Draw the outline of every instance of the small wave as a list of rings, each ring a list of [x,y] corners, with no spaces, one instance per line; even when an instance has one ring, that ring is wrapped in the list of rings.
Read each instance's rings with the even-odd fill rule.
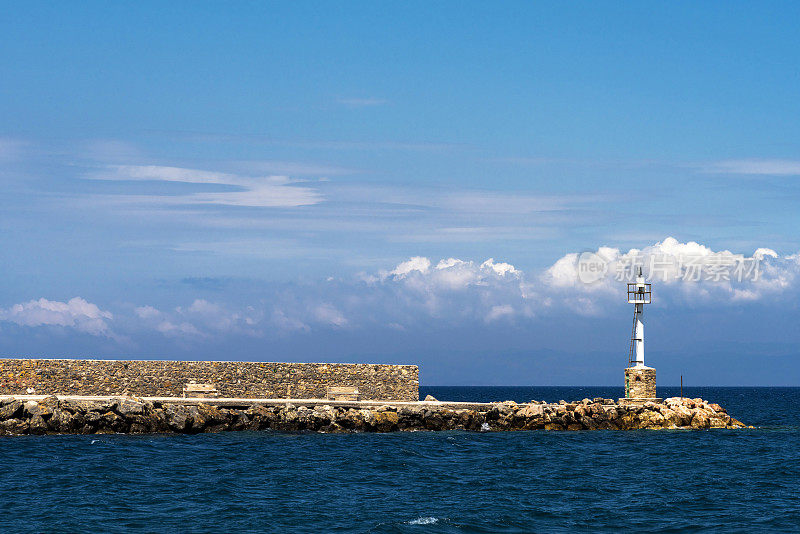
[[[432,517],[421,517],[407,522],[410,525],[425,525],[434,524],[438,522],[438,518]]]

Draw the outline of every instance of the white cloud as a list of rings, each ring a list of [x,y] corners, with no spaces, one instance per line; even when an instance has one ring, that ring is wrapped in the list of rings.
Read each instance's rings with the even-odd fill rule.
[[[486,316],[486,322],[491,322],[510,317],[514,315],[514,310],[512,306],[507,304],[502,305],[498,305],[492,306],[489,312]]]
[[[273,312],[271,319],[272,324],[280,330],[278,331],[302,331],[307,332],[311,329],[309,325],[298,319],[289,316],[282,310],[276,308]]]
[[[344,317],[340,311],[330,304],[322,304],[313,308],[313,316],[320,322],[338,327],[343,327],[348,324],[348,320]]]
[[[494,263],[494,258],[490,258],[481,264],[481,268],[485,268],[490,269],[499,275],[503,276],[507,274],[519,274],[519,272],[512,264],[502,262]]]
[[[397,265],[389,274],[401,278],[406,276],[415,271],[423,274],[428,272],[432,263],[428,258],[416,256],[411,258],[408,260]]]
[[[256,327],[264,314],[251,307],[247,307],[243,310],[233,311],[219,304],[202,299],[196,299],[187,307],[177,307],[170,311],[162,311],[150,306],[143,306],[135,308],[135,314],[140,319],[143,326],[157,331],[169,337],[205,338],[215,334],[242,334],[252,336],[258,336],[263,333]]]
[[[97,306],[79,297],[75,297],[66,302],[52,301],[42,298],[14,305],[7,309],[0,309],[0,320],[14,323],[23,326],[37,327],[42,326],[56,326],[72,328],[81,332],[97,336],[115,337],[111,331],[107,321],[113,320],[113,315],[109,312],[101,309]]]
[[[781,257],[772,249],[761,247],[749,255],[735,253],[728,250],[715,250],[694,241],[680,242],[672,236],[642,249],[633,248],[625,252],[615,248],[603,247],[583,254],[569,253],[560,258],[539,277],[544,287],[563,295],[569,292],[587,297],[592,296],[595,303],[611,298],[624,299],[625,282],[633,281],[636,271],[640,265],[647,280],[652,283],[660,302],[689,304],[706,301],[729,302],[758,300],[787,290],[795,286],[800,270],[794,256]],[[605,263],[606,273],[598,280],[587,284],[581,274],[586,259],[598,258]]]
[[[142,307],[138,307],[134,310],[137,316],[142,319],[150,319],[159,317],[162,315],[160,311],[153,307],[149,306],[144,306]]]
[[[174,323],[165,320],[158,323],[155,327],[156,330],[168,337],[208,337],[189,322],[176,323]]]
[[[0,137],[0,161],[11,161],[19,159],[22,155],[27,144],[26,142],[20,140],[9,138]]]
[[[106,167],[103,171],[92,173],[90,177],[97,180],[126,181],[160,181],[198,184],[211,184],[231,186],[234,190],[222,192],[196,192],[179,195],[128,195],[120,198],[135,202],[144,202],[175,205],[181,204],[222,205],[250,207],[294,207],[317,204],[325,200],[322,194],[314,188],[297,185],[298,181],[282,176],[248,177],[235,174],[167,166],[143,165],[121,165]]]
[[[452,258],[444,259],[440,260],[436,265],[436,269],[439,270],[445,269],[453,267],[457,265],[463,265],[467,263],[462,260],[458,259],[450,257]]]
[[[611,200],[610,198],[596,195],[546,195],[512,194],[488,191],[464,191],[441,196],[432,196],[427,203],[456,211],[468,213],[472,215],[493,215],[526,214],[564,210],[577,205],[595,204],[603,200]]]
[[[726,160],[703,165],[699,168],[704,172],[714,174],[766,175],[779,176],[800,176],[800,161],[796,160],[774,159],[741,159],[737,160]]]
[[[630,270],[627,261],[635,259],[644,266],[644,274],[653,284],[654,304],[663,309],[699,306],[719,309],[774,301],[777,296],[791,303],[800,293],[800,253],[783,257],[770,248],[759,247],[750,255],[739,255],[727,250],[717,250],[695,241],[681,242],[671,237],[646,246],[625,251],[611,247],[600,247],[589,253],[607,263],[604,277],[585,284],[579,272],[582,253],[567,253],[543,271],[526,273],[509,263],[490,258],[481,262],[449,257],[437,259],[417,255],[372,275],[327,279],[316,284],[302,284],[273,287],[254,299],[253,306],[234,305],[197,298],[186,305],[168,309],[142,305],[128,312],[131,320],[122,321],[118,318],[115,324],[156,332],[171,338],[200,342],[237,336],[303,335],[321,330],[387,328],[410,332],[438,328],[493,325],[507,323],[522,325],[534,318],[572,314],[598,316],[626,307],[625,280],[614,279],[619,270]],[[112,314],[78,297],[65,303],[39,299],[0,310],[0,320],[28,326],[57,325],[100,336],[114,337],[109,328]],[[684,277],[690,269],[689,257],[708,261],[708,265],[739,259],[759,262],[759,274],[742,280],[710,279],[713,269],[701,271],[699,279]]]
[[[778,258],[778,254],[774,250],[767,248],[759,248],[753,253],[753,257],[761,260],[767,257]]]

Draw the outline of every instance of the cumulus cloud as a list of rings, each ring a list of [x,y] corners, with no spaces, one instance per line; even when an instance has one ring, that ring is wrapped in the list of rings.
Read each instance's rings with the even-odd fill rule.
[[[155,308],[151,306],[144,306],[135,308],[135,312],[138,317],[145,320],[150,319],[156,318],[161,316],[161,312]]]
[[[654,303],[666,308],[698,305],[739,306],[772,301],[777,295],[788,301],[800,293],[800,253],[784,256],[769,248],[761,246],[748,255],[715,249],[697,242],[683,242],[671,237],[647,246],[625,250],[604,246],[590,251],[567,253],[539,272],[526,272],[509,263],[491,258],[475,261],[452,257],[434,258],[415,256],[371,275],[327,279],[318,283],[273,286],[250,302],[226,303],[197,298],[180,307],[162,308],[146,305],[134,308],[128,320],[114,323],[160,333],[166,337],[201,342],[233,336],[303,335],[320,331],[384,328],[408,332],[467,326],[523,325],[539,318],[554,317],[568,313],[599,316],[609,313],[610,306],[626,307],[625,288],[641,265],[646,280],[653,283]],[[113,314],[78,297],[65,303],[40,299],[0,309],[0,320],[33,327],[47,325],[64,327],[95,335],[113,337],[109,327]],[[741,280],[735,279],[735,270],[727,271],[730,276],[721,276],[720,266],[733,269],[739,264],[758,267],[745,272]],[[599,263],[589,280],[583,270],[587,261]]]
[[[431,266],[431,262],[428,258],[416,256],[418,257],[413,257],[406,261],[402,262],[395,267],[389,274],[401,278],[406,276],[415,271],[423,274],[427,273]]]
[[[505,317],[509,317],[514,315],[514,308],[510,305],[507,304],[503,305],[496,305],[491,307],[486,317],[486,321],[489,322],[496,321]]]
[[[330,304],[321,304],[313,309],[314,318],[323,323],[338,327],[343,327],[347,325],[348,321],[337,308]]]
[[[733,302],[743,300],[758,300],[797,287],[798,275],[798,262],[795,256],[780,257],[773,249],[757,248],[751,255],[734,253],[728,250],[717,250],[693,241],[681,242],[671,236],[661,241],[641,249],[633,248],[626,251],[609,247],[601,247],[593,251],[566,254],[543,272],[539,279],[543,286],[561,294],[568,292],[593,297],[596,302],[613,295],[616,299],[624,291],[626,282],[632,282],[640,267],[648,282],[654,283],[660,300],[666,299],[666,303],[705,301]]]
[[[135,313],[145,327],[152,329],[168,337],[205,338],[215,334],[243,334],[253,336],[257,336],[261,334],[257,326],[263,314],[249,306],[239,311],[230,310],[225,306],[202,299],[196,299],[187,307],[177,307],[171,310],[163,311],[148,305],[135,308]]]
[[[24,326],[36,327],[41,326],[53,326],[71,328],[81,332],[97,336],[114,337],[107,322],[113,319],[113,315],[109,312],[101,309],[96,305],[79,297],[75,297],[66,302],[52,301],[43,298],[13,305],[7,309],[0,309],[0,321],[5,321]]]
[[[508,263],[502,262],[495,263],[493,258],[490,258],[481,264],[481,268],[487,268],[492,270],[499,275],[503,276],[507,274],[519,274],[519,271],[512,265]]]

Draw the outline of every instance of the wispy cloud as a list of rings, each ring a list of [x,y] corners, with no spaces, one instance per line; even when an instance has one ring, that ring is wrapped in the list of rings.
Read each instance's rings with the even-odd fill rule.
[[[22,155],[24,150],[28,143],[24,141],[17,139],[5,137],[0,137],[0,161],[11,161],[17,159]]]
[[[766,176],[800,176],[800,160],[774,159],[739,159],[737,160],[726,160],[699,165],[698,167],[701,172],[713,174],[763,175]]]
[[[319,177],[330,176],[351,175],[363,172],[356,169],[334,165],[320,164],[316,163],[292,161],[262,160],[258,161],[239,161],[231,162],[231,165],[238,171],[249,173],[263,173],[296,176],[310,176]]]
[[[297,181],[284,176],[248,177],[235,174],[168,166],[142,165],[119,165],[107,167],[89,175],[91,179],[121,181],[154,181],[177,182],[196,184],[211,184],[232,186],[236,190],[221,192],[197,192],[180,195],[147,195],[145,191],[132,196],[138,203],[147,201],[166,204],[209,204],[255,207],[295,207],[316,204],[324,200],[323,195],[313,188],[306,186],[298,186]]]

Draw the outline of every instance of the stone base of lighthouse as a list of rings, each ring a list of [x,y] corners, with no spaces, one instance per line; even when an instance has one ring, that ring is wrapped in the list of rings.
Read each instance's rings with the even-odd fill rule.
[[[643,403],[649,401],[657,402],[661,400],[656,395],[656,369],[644,366],[629,367],[625,369],[625,397],[618,400],[623,404],[632,404]]]

